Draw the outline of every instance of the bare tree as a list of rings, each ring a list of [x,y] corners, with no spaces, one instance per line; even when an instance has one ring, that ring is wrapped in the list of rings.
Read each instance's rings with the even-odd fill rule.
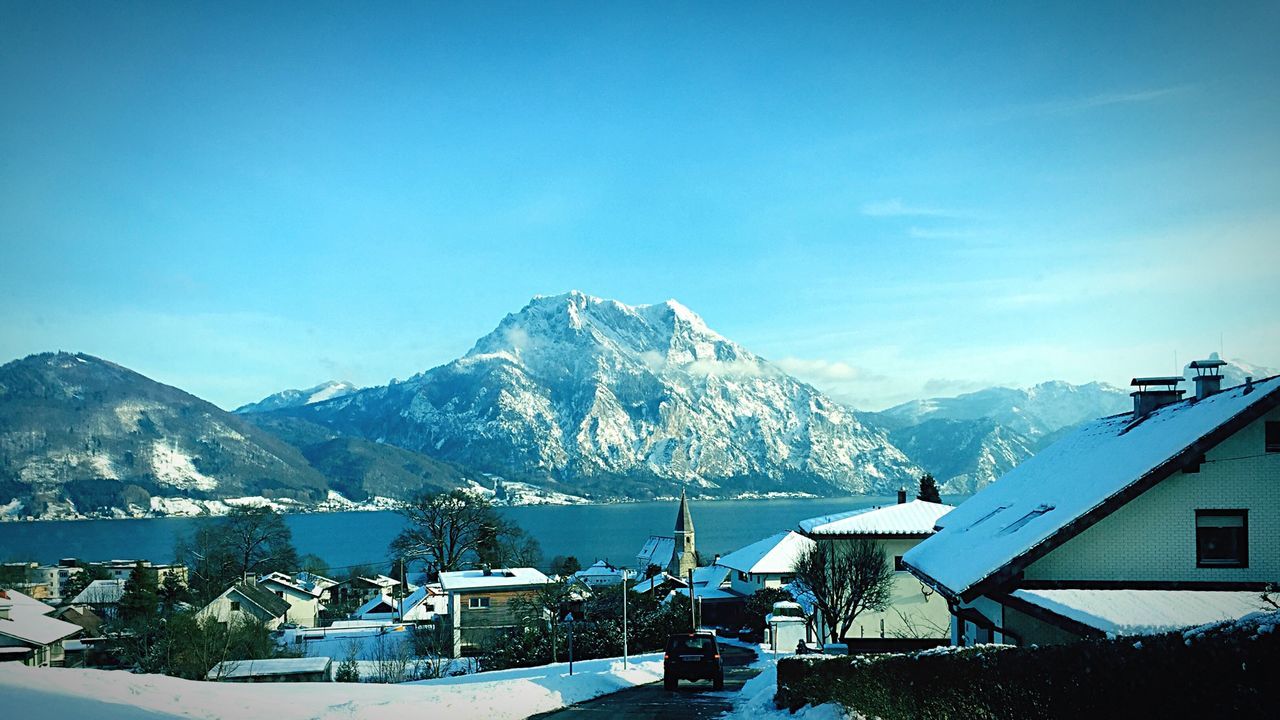
[[[949,627],[940,624],[927,617],[921,615],[907,613],[897,608],[893,609],[899,620],[899,627],[891,632],[892,637],[900,639],[918,639],[947,637],[950,632]]]
[[[401,509],[409,524],[391,543],[392,556],[413,560],[424,560],[434,573],[461,569],[474,563],[487,563],[491,565],[520,564],[535,564],[541,554],[536,542],[518,527],[501,517],[484,498],[459,490],[423,495]]]
[[[886,556],[879,544],[871,540],[859,539],[851,542],[839,541],[820,541],[815,543],[798,558],[795,565],[796,583],[812,597],[815,606],[823,617],[832,642],[837,642],[848,633],[858,615],[866,611],[878,611],[886,607],[890,596],[894,574]]]

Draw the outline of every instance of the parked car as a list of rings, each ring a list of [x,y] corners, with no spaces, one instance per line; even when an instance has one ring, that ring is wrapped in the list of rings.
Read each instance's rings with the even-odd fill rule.
[[[763,641],[763,631],[747,626],[743,626],[738,632],[738,638],[745,642],[758,643]]]
[[[718,627],[716,630],[717,637],[737,638],[739,634],[737,629],[726,627]]]
[[[707,630],[699,632],[669,635],[664,654],[664,687],[668,690],[675,690],[680,679],[693,680],[711,680],[715,690],[722,690],[724,686],[724,673],[722,661],[715,635]]]

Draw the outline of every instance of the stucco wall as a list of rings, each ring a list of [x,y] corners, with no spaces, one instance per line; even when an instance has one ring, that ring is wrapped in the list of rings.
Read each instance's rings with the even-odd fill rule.
[[[883,611],[859,614],[848,633],[849,637],[886,638],[906,637],[943,638],[948,636],[950,618],[946,602],[943,598],[930,588],[925,587],[908,571],[895,572],[889,607]],[[921,541],[916,539],[878,540],[889,562],[893,563],[895,556],[901,556]]]
[[[1244,581],[1280,581],[1280,495],[1280,453],[1264,454],[1264,422],[1280,420],[1280,409],[1247,426],[1208,453],[1199,473],[1189,474],[1178,472],[1026,568],[1025,578],[1037,580]],[[1248,509],[1248,568],[1196,568],[1195,517],[1195,509]]]

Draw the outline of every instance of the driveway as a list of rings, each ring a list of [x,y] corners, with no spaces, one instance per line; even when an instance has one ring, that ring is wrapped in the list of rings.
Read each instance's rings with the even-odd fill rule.
[[[533,716],[532,720],[613,720],[662,718],[666,720],[708,720],[732,708],[732,700],[746,681],[758,674],[759,670],[748,667],[757,657],[752,650],[736,646],[720,645],[725,671],[725,689],[719,692],[713,691],[709,681],[695,682],[681,681],[676,691],[664,691],[661,681],[612,694],[550,713]]]

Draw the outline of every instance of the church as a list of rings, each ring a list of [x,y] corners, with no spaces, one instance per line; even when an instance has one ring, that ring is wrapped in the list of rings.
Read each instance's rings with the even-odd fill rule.
[[[682,488],[679,507],[672,536],[650,536],[636,557],[636,568],[642,572],[654,564],[670,575],[683,578],[691,571],[697,567],[697,558],[694,527],[685,492]]]

